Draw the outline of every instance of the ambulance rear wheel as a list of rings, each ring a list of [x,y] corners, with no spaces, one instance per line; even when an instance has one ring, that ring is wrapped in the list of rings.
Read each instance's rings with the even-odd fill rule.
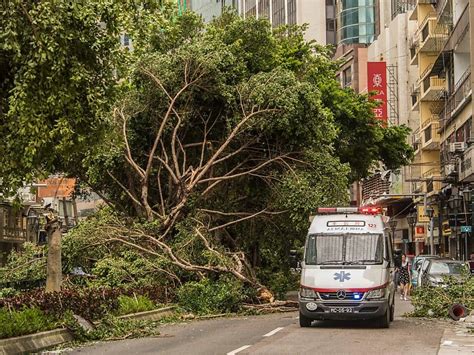
[[[300,310],[299,317],[299,321],[300,327],[310,327],[312,322],[313,321],[309,318],[303,315]]]

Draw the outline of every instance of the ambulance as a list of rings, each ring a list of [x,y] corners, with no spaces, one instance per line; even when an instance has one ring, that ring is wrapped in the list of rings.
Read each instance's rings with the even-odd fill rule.
[[[394,317],[394,305],[395,287],[393,279],[394,268],[390,236],[385,227],[381,209],[377,207],[336,207],[334,208],[319,208],[317,214],[313,217],[306,240],[303,260],[301,264],[301,282],[299,294],[299,322],[301,327],[310,327],[313,320],[373,320],[378,327],[388,328]]]

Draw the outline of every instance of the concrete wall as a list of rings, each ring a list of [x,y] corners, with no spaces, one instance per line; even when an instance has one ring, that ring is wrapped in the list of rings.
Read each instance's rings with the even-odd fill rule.
[[[325,45],[326,43],[326,11],[325,0],[297,0],[297,23],[302,24],[307,23],[309,26],[305,38],[308,40],[316,40],[317,43]]]

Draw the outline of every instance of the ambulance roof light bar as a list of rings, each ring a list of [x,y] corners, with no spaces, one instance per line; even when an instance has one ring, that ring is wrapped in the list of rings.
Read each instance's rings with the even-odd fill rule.
[[[375,206],[363,206],[359,207],[322,207],[318,208],[318,214],[327,214],[336,213],[347,214],[351,213],[356,214],[354,213],[371,214],[379,214],[383,213],[381,207]]]

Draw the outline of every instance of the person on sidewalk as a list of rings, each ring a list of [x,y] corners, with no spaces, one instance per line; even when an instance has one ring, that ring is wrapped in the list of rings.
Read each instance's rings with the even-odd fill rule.
[[[401,292],[400,299],[407,300],[407,295],[409,291],[410,282],[411,278],[410,271],[410,265],[407,259],[405,254],[403,254],[401,264],[398,270],[399,272],[399,280],[401,288]]]

